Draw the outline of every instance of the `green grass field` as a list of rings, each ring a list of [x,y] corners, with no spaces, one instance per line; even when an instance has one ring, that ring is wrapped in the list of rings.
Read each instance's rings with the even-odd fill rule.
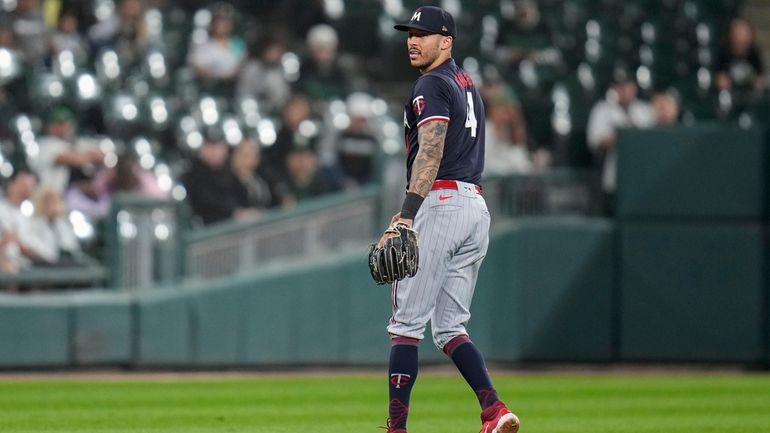
[[[384,433],[376,427],[385,423],[386,381],[377,375],[349,376],[291,376],[209,379],[197,377],[177,379],[152,379],[127,375],[125,379],[95,380],[68,379],[0,380],[0,432],[147,432],[192,433],[196,432],[311,433]],[[755,374],[625,374],[587,375],[495,375],[495,382],[501,394],[522,420],[522,433],[615,433],[630,432],[639,433],[770,432],[770,376]],[[418,378],[412,401],[409,427],[410,433],[471,433],[480,430],[476,400],[459,377],[425,373]]]

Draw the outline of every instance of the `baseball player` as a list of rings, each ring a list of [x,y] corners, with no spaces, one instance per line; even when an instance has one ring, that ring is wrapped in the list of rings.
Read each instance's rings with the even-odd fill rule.
[[[451,53],[456,33],[453,17],[441,8],[425,6],[417,9],[407,24],[396,25],[395,29],[408,32],[407,44],[410,63],[422,74],[414,84],[404,112],[408,189],[401,211],[394,216],[389,227],[378,242],[378,247],[397,235],[399,226],[413,227],[419,240],[419,273],[392,284],[393,313],[388,328],[392,343],[389,365],[389,433],[406,433],[410,394],[418,372],[418,343],[422,340],[427,322],[431,319],[434,342],[454,363],[477,396],[481,407],[482,433],[517,433],[520,421],[500,400],[488,374],[482,354],[469,338],[465,326],[470,317],[469,310],[480,266],[488,248],[490,216],[479,185],[484,162],[484,135],[485,113],[481,98],[471,78],[452,60]]]

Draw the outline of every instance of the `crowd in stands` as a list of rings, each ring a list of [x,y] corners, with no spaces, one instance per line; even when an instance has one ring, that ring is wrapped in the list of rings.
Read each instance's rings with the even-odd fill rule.
[[[417,2],[409,0],[243,1],[219,2],[158,0],[20,0],[0,2],[0,174],[4,193],[0,205],[0,270],[11,273],[30,265],[72,264],[87,233],[83,221],[95,227],[106,217],[117,194],[137,194],[152,199],[177,199],[188,203],[198,224],[258,219],[267,209],[293,206],[309,197],[352,190],[378,181],[383,153],[398,153],[403,98],[416,74],[406,61],[403,36],[392,30],[392,23],[408,19]],[[419,2],[443,6],[456,16],[460,32],[454,55],[480,87],[487,109],[487,174],[542,173],[557,165],[601,169],[603,188],[610,204],[615,186],[616,128],[653,126],[709,120],[750,122],[766,98],[766,72],[750,22],[739,16],[741,1],[692,0],[500,0]]]

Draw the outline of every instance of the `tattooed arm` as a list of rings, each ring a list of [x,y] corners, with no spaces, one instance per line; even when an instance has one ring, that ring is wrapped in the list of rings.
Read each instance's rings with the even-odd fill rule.
[[[412,166],[412,176],[409,180],[409,187],[402,211],[394,215],[390,222],[390,228],[399,223],[405,224],[411,227],[414,222],[413,218],[404,217],[400,216],[406,209],[411,208],[411,213],[416,214],[424,198],[430,191],[438,173],[438,168],[441,163],[441,158],[444,154],[444,143],[448,122],[441,120],[425,123],[417,132],[417,140],[420,144]],[[381,247],[385,239],[398,235],[389,229],[382,235],[377,245]]]
[[[399,222],[409,226],[413,226],[413,218],[402,217],[403,210],[411,206],[413,214],[417,211],[424,197],[428,195],[436,178],[443,153],[448,123],[447,121],[433,121],[425,124],[419,128],[418,133],[419,149],[412,166],[412,171],[404,207],[401,212],[395,214],[391,220],[390,228]],[[397,232],[392,232],[389,227],[376,245],[381,248],[386,238],[397,236]]]
[[[429,193],[436,178],[443,154],[448,122],[444,121],[431,121],[420,127],[418,133],[419,148],[411,169],[411,176],[406,198],[401,212],[393,217],[395,221],[411,226],[413,223],[413,217],[417,212],[423,200]]]
[[[431,121],[420,127],[418,131],[418,141],[419,145],[418,152],[413,163],[411,177],[408,191],[415,193],[422,197],[426,197],[430,191],[435,180],[443,154],[444,146],[447,131],[448,121]]]

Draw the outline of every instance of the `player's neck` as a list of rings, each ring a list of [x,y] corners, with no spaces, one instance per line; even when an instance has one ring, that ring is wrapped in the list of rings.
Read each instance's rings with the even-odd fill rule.
[[[429,72],[435,69],[443,64],[450,59],[451,59],[451,55],[441,55],[432,63],[424,68],[419,69],[421,75]]]

